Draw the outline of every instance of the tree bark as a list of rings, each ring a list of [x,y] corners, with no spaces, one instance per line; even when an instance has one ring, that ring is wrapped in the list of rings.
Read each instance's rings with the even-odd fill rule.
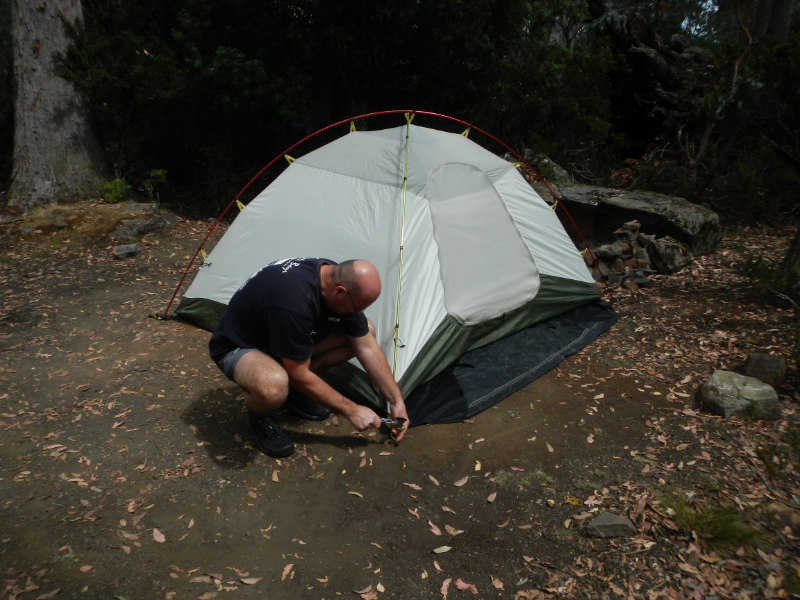
[[[784,293],[795,303],[800,303],[800,230],[798,230],[792,241],[785,257],[782,262],[782,269],[786,276]]]
[[[789,34],[794,6],[794,0],[761,0],[757,1],[756,22],[754,33],[757,38],[767,37],[779,41],[785,41]]]
[[[105,179],[105,168],[100,147],[92,132],[86,104],[72,84],[58,75],[57,54],[65,52],[70,42],[63,22],[74,22],[82,17],[81,0],[11,0],[11,15],[15,84],[15,124],[12,177],[7,204],[26,208],[56,201],[70,201],[83,197],[99,196]]]
[[[786,41],[790,32],[791,20],[794,9],[794,0],[774,0],[770,16],[769,26],[767,30],[766,35],[780,41]]]

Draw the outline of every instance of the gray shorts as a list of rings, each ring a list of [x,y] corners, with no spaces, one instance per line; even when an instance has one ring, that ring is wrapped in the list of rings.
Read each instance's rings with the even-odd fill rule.
[[[224,373],[226,377],[232,381],[235,381],[234,376],[235,368],[239,360],[247,353],[258,350],[252,348],[237,348],[228,352],[219,360],[216,363],[220,370]]]

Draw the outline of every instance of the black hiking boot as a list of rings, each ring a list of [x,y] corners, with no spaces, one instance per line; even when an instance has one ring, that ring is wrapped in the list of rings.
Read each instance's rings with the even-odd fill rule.
[[[255,437],[257,448],[264,453],[275,458],[279,458],[288,456],[293,452],[294,446],[291,440],[270,415],[258,415],[248,410],[248,418],[251,429]]]
[[[332,411],[328,408],[319,404],[300,392],[292,388],[284,405],[287,410],[294,415],[307,420],[316,421],[321,421],[326,419],[331,415]]]

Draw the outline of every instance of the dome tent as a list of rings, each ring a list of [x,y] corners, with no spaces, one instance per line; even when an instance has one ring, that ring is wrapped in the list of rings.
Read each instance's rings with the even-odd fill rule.
[[[513,164],[483,148],[465,135],[414,125],[408,113],[405,125],[378,131],[352,131],[296,159],[242,210],[203,263],[176,310],[177,316],[212,330],[231,296],[251,275],[270,262],[290,257],[324,257],[339,261],[362,257],[376,264],[384,285],[380,298],[366,310],[407,402],[413,423],[451,421],[469,416],[528,382],[533,374],[530,362],[512,370],[510,382],[490,383],[493,393],[475,402],[453,372],[469,352],[484,352],[495,343],[532,335],[535,369],[550,368],[564,356],[580,348],[610,326],[616,317],[607,305],[597,302],[601,295],[584,262],[552,208],[531,187]],[[330,370],[325,376],[340,390],[383,411],[385,405],[358,364],[354,362]],[[569,318],[568,336],[543,345],[532,327],[546,323],[549,334],[562,319]],[[496,368],[488,356],[489,371]]]

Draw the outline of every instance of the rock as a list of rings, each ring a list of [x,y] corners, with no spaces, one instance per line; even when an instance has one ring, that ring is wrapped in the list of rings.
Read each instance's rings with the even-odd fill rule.
[[[138,244],[125,244],[123,245],[119,245],[113,248],[113,255],[115,259],[119,259],[128,258],[134,256],[138,254],[140,250]]]
[[[671,274],[680,270],[692,261],[694,258],[686,245],[669,238],[662,238],[656,240],[647,247],[647,253],[653,266],[660,272],[664,274]]]
[[[133,218],[122,222],[118,228],[110,234],[111,239],[132,241],[138,239],[147,234],[167,230],[177,223],[177,217],[173,214],[152,214],[152,215]]]
[[[644,270],[638,269],[627,271],[626,275],[626,279],[634,283],[639,287],[647,287],[651,285],[651,282],[648,276],[648,272]]]
[[[606,242],[601,228],[611,223],[628,223],[636,221],[643,230],[658,237],[670,237],[686,244],[693,257],[713,252],[721,240],[721,233],[718,215],[709,209],[692,203],[683,198],[638,190],[624,191],[585,185],[574,185],[559,189],[561,200],[584,236],[598,243]],[[571,231],[572,227],[568,225],[567,230]]]
[[[633,248],[634,268],[649,270],[651,266],[649,254],[646,248],[639,246]]]
[[[637,534],[637,530],[633,523],[627,518],[604,511],[589,523],[586,528],[587,533],[592,536],[604,538],[619,537]]]
[[[765,383],[774,387],[779,387],[784,383],[787,373],[787,364],[785,358],[778,356],[759,353],[752,353],[747,356],[744,368],[744,374],[757,379]]]
[[[780,405],[777,393],[773,387],[755,378],[728,371],[716,370],[706,383],[702,385],[697,394],[697,402],[701,409],[707,412],[727,418],[734,414],[759,419],[776,419],[780,417]]]
[[[605,244],[598,247],[594,252],[597,258],[607,262],[611,262],[623,256],[623,250],[618,244],[614,243],[615,244]]]

